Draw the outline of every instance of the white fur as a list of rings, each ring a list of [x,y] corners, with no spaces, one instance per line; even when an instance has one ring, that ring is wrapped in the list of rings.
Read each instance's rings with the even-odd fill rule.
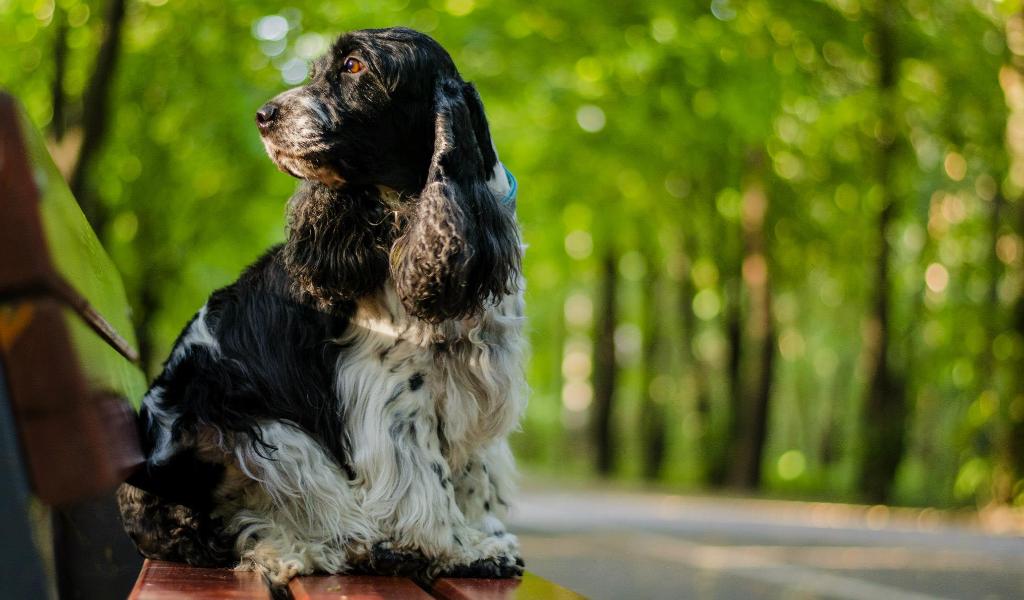
[[[361,489],[350,484],[345,475],[315,441],[293,424],[277,421],[264,424],[260,429],[263,440],[277,449],[271,457],[258,453],[252,444],[243,443],[235,447],[234,455],[238,469],[229,476],[218,492],[223,514],[216,515],[228,519],[228,531],[237,534],[236,547],[242,559],[242,567],[265,569],[283,580],[316,569],[332,572],[343,572],[354,556],[365,553],[372,542],[380,538],[380,533],[363,511]]]
[[[303,104],[316,116],[321,127],[325,127],[329,126],[331,122],[322,104],[316,99],[306,94],[299,94],[298,96]]]
[[[220,351],[219,343],[212,333],[206,320],[208,307],[204,305],[198,312],[191,324],[172,354],[167,368],[173,369],[184,358],[185,354],[196,346],[202,346],[207,348],[215,355],[219,355]]]
[[[505,198],[510,190],[510,185],[506,175],[505,168],[501,162],[497,161],[490,177],[486,183],[489,189],[496,199],[500,199]]]
[[[155,428],[156,438],[153,451],[149,459],[153,465],[163,464],[175,452],[176,446],[171,436],[171,429],[174,421],[181,415],[176,411],[166,409],[162,403],[164,388],[155,385],[145,395],[141,403],[147,408],[151,424],[154,422],[160,426]],[[166,368],[170,370],[176,366],[192,351],[200,345],[215,355],[220,355],[220,348],[206,321],[207,309],[205,304],[198,312],[172,353]]]

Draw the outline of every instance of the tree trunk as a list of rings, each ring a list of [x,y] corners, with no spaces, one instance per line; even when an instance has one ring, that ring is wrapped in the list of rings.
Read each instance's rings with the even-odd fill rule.
[[[723,434],[720,439],[708,439],[706,446],[710,451],[707,461],[706,479],[709,485],[716,487],[727,485],[733,460],[736,443],[740,436],[740,416],[743,411],[742,400],[743,388],[741,360],[743,354],[742,303],[739,280],[741,276],[738,274],[723,284],[724,326],[728,347],[728,354],[726,360],[726,374],[728,385],[728,405]]]
[[[665,421],[665,394],[669,391],[656,384],[666,351],[664,347],[664,325],[659,308],[662,294],[662,279],[657,262],[648,256],[643,312],[643,371],[640,394],[641,399],[640,438],[643,450],[642,455],[642,475],[649,480],[656,480],[660,477],[664,462],[667,443]]]
[[[860,488],[870,502],[882,503],[889,499],[897,468],[902,459],[905,443],[904,437],[907,411],[903,379],[892,364],[889,299],[890,289],[890,247],[887,232],[896,210],[892,179],[892,172],[896,157],[894,103],[897,64],[895,32],[896,9],[891,0],[878,0],[876,12],[876,35],[879,47],[877,66],[879,70],[878,90],[881,132],[878,136],[877,183],[881,191],[882,205],[876,226],[879,248],[876,260],[871,300],[864,345],[869,375],[865,400],[862,433],[864,451],[859,476]]]
[[[742,277],[749,303],[746,334],[755,369],[749,390],[740,390],[741,408],[736,421],[737,436],[734,441],[729,483],[734,487],[747,490],[758,488],[761,480],[761,466],[768,422],[769,407],[774,371],[775,345],[775,330],[771,310],[770,272],[768,265],[764,229],[767,200],[763,182],[764,154],[759,150],[752,153],[748,160],[748,179],[744,187],[742,208],[744,249]]]
[[[154,322],[159,306],[159,283],[161,279],[157,269],[144,270],[140,283],[139,300],[135,313],[137,320],[137,340],[139,356],[139,363],[146,375],[150,375],[151,362],[153,358],[155,333],[154,328]]]
[[[1019,368],[1014,370],[1014,388],[1016,397],[1008,397],[1006,403],[999,408],[1007,429],[999,441],[1002,463],[1011,481],[1018,482],[1024,479],[1024,413],[1024,407],[1020,407],[1021,399],[1021,390],[1024,390],[1024,373]],[[1019,292],[1013,308],[1013,324],[1019,339],[1024,339],[1024,293]],[[1017,201],[1017,227],[1018,235],[1024,235],[1024,197]],[[1019,406],[1013,407],[1010,402],[1016,402]],[[1018,487],[1014,484],[1011,488],[1011,492]]]
[[[609,475],[614,471],[616,446],[613,418],[613,413],[617,372],[614,337],[617,321],[617,257],[614,249],[608,249],[601,263],[601,277],[598,310],[594,340],[593,379],[594,397],[594,407],[592,432],[596,453],[596,471],[602,475]]]
[[[1012,396],[998,385],[998,360],[995,350],[995,341],[1004,329],[1003,311],[997,310],[1000,305],[998,291],[1000,277],[1003,271],[998,255],[997,246],[1001,231],[1005,198],[1001,192],[997,192],[991,202],[989,218],[989,284],[987,294],[987,305],[991,308],[984,314],[988,351],[979,355],[977,365],[984,392],[994,394],[998,400],[999,410],[990,431],[981,431],[974,433],[979,439],[990,436],[993,446],[993,466],[991,492],[993,501],[999,504],[1010,504],[1014,498],[1013,489],[1018,478],[1014,462],[1015,444],[1011,437],[1012,424],[1007,405]]]
[[[1008,112],[1004,136],[1009,162],[1006,190],[1013,202],[998,191],[993,202],[990,227],[991,243],[989,306],[999,307],[998,282],[1004,270],[996,252],[996,244],[1004,228],[1015,231],[1016,235],[1024,235],[1024,54],[1015,53],[1018,44],[1008,43],[1011,54],[1009,63],[1001,68],[999,78]],[[1014,369],[1007,389],[999,391],[999,418],[995,434],[993,498],[996,502],[1007,504],[1013,501],[1015,484],[1024,477],[1024,418],[1014,419],[1012,404],[1016,392],[1024,388],[1024,377],[1019,369]],[[1020,336],[1024,336],[1024,294],[1019,294],[1011,306],[1010,325]],[[1024,29],[1024,12],[1018,12],[1008,17],[1006,26],[1007,34]],[[990,350],[995,337],[1003,330],[999,312],[992,310],[990,326]],[[986,357],[993,367],[997,360],[991,353]],[[1015,212],[1016,224],[1012,223]],[[990,374],[988,381],[995,380]]]
[[[84,95],[82,119],[82,143],[71,174],[69,186],[93,228],[102,239],[107,219],[107,215],[97,195],[86,188],[85,183],[88,172],[97,156],[107,132],[110,113],[109,97],[121,42],[122,27],[125,14],[125,0],[110,0],[101,41],[93,71]]]
[[[727,369],[730,408],[728,434],[730,443],[739,436],[739,416],[742,412],[742,404],[741,400],[743,392],[742,369],[743,344],[744,340],[742,326],[742,295],[740,281],[741,275],[737,275],[736,279],[722,286],[728,290],[723,301],[725,305],[725,325],[728,344]]]
[[[54,73],[51,92],[52,98],[52,116],[50,126],[50,133],[53,140],[59,144],[63,139],[66,129],[66,110],[64,88],[64,84],[68,46],[67,41],[67,22],[64,10],[59,3],[55,3],[54,10],[54,19],[56,27],[54,46]]]
[[[696,245],[692,242],[693,236],[687,236],[683,246],[684,259],[687,266],[681,281],[679,293],[679,306],[682,329],[683,368],[691,375],[692,395],[700,422],[700,446],[702,453],[702,460],[705,470],[703,477],[706,482],[710,483],[710,465],[721,461],[715,457],[721,455],[721,446],[711,427],[711,402],[705,365],[694,350],[694,346],[697,330],[693,306],[695,292],[690,271],[696,254]]]

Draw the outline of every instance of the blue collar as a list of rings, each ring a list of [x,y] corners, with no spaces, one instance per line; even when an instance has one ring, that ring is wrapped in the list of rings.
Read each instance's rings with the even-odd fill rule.
[[[516,179],[508,168],[503,163],[502,166],[505,172],[509,186],[509,190],[505,196],[501,199],[500,203],[504,205],[515,206],[518,185]]]

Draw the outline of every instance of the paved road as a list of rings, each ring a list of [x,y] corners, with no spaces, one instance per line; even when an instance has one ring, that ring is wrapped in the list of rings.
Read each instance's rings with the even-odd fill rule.
[[[510,528],[520,536],[528,568],[596,599],[823,599],[880,600],[965,599],[973,600],[1024,599],[1024,536],[986,534],[977,528],[949,523],[932,511],[906,512],[837,505],[615,493],[524,491]]]

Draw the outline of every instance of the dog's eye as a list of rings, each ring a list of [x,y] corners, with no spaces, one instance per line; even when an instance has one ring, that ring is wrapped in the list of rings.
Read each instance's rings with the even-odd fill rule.
[[[344,64],[344,68],[345,72],[350,73],[357,73],[361,72],[365,68],[362,62],[355,58],[350,57],[345,60]]]

